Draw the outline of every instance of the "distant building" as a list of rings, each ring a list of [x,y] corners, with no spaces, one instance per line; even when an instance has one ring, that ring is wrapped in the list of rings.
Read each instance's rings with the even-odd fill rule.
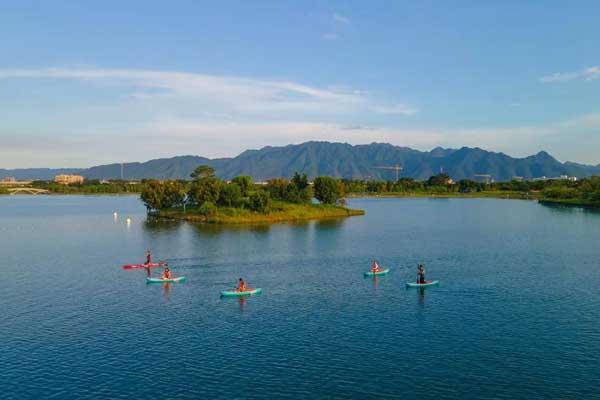
[[[538,181],[557,180],[566,180],[575,182],[578,178],[574,176],[562,175],[558,177],[548,177],[544,176],[531,179],[534,181]]]
[[[13,177],[7,177],[0,179],[0,186],[9,187],[18,187],[27,186],[31,185],[32,181],[20,181]]]
[[[84,177],[79,175],[58,175],[54,177],[54,182],[61,184],[67,185],[74,184],[80,184],[84,182]]]

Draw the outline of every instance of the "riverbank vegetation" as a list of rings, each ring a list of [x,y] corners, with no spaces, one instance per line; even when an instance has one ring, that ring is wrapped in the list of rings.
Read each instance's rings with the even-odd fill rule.
[[[539,200],[547,204],[579,205],[589,207],[600,207],[600,177],[593,177],[579,180],[557,179],[484,183],[466,179],[455,182],[446,174],[442,173],[423,181],[409,178],[401,178],[395,181],[337,179],[329,177],[316,177],[311,185],[305,175],[297,174],[291,179],[271,179],[264,185],[256,185],[249,176],[239,176],[227,183],[216,177],[211,167],[202,166],[193,171],[192,180],[146,180],[136,181],[114,180],[107,181],[87,180],[81,184],[65,185],[47,181],[34,181],[28,187],[47,190],[53,194],[142,194],[142,199],[151,212],[186,207],[192,213],[202,213],[208,215],[233,209],[265,214],[273,211],[271,206],[277,202],[304,205],[311,209],[313,197],[323,204],[342,206],[344,197],[483,197],[530,199]],[[0,186],[0,194],[9,194],[9,189]],[[207,217],[218,221],[219,217]]]
[[[579,180],[557,179],[527,181],[515,180],[508,182],[498,182],[486,183],[469,180],[452,181],[447,174],[439,174],[425,181],[419,181],[409,178],[402,178],[395,182],[387,181],[342,180],[344,187],[349,196],[356,197],[366,196],[389,197],[485,197],[535,199],[548,203],[600,207],[600,177],[592,177]]]
[[[363,210],[350,210],[344,206],[344,187],[341,181],[328,177],[319,177],[315,179],[314,186],[310,184],[306,175],[296,173],[291,180],[281,179],[273,179],[262,185],[254,184],[249,176],[240,176],[226,182],[216,177],[212,168],[207,166],[200,166],[191,175],[193,181],[155,180],[147,181],[140,197],[148,209],[149,214],[165,218],[172,218],[215,223],[257,223],[343,217],[364,214]],[[313,198],[317,199],[320,204],[313,204]]]
[[[71,184],[67,185],[58,183],[51,181],[34,181],[31,183],[31,187],[38,189],[48,190],[49,192],[57,194],[130,194],[141,193],[141,192],[145,186],[145,181],[135,182],[131,182],[123,180],[117,180],[103,181],[92,179],[79,184]]]

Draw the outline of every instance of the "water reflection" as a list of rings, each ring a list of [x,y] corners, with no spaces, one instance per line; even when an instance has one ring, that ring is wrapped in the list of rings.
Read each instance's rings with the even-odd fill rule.
[[[575,205],[561,204],[540,202],[538,203],[552,212],[558,214],[593,214],[600,215],[600,208],[592,207],[591,206]]]
[[[240,311],[244,311],[244,307],[247,301],[247,298],[244,296],[243,296],[238,299],[239,305],[239,307]]]
[[[148,216],[142,225],[144,230],[150,233],[155,234],[159,233],[166,234],[174,232],[178,230],[184,223],[183,221],[165,219],[161,219],[154,217]]]
[[[329,219],[319,220],[315,221],[315,226],[320,229],[322,230],[333,229],[337,229],[341,228],[344,224],[346,220],[345,218],[331,218],[333,219]]]
[[[202,234],[212,235],[216,235],[225,232],[245,232],[268,233],[271,229],[271,225],[260,224],[254,225],[229,225],[217,224],[199,223],[187,222],[193,229],[195,231]]]
[[[375,276],[371,277],[373,283],[373,287],[376,291],[379,285],[379,278],[378,276]]]
[[[424,306],[425,304],[425,295],[426,289],[424,288],[417,288],[418,296],[418,303],[420,306]]]
[[[163,294],[165,301],[165,302],[169,302],[170,298],[171,284],[169,283],[163,283]]]

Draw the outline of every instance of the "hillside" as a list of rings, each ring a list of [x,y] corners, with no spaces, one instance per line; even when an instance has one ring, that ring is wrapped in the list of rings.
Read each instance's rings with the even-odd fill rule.
[[[563,175],[582,177],[600,174],[600,166],[592,166],[570,162],[562,163],[545,152],[523,158],[514,158],[502,153],[491,152],[478,148],[443,149],[439,147],[427,152],[381,143],[363,145],[323,142],[307,142],[302,144],[277,147],[265,147],[259,150],[248,150],[233,158],[211,159],[198,156],[181,156],[138,163],[124,163],[124,179],[158,178],[163,179],[187,179],[194,167],[207,163],[215,168],[218,176],[225,179],[244,174],[250,175],[257,181],[278,177],[290,177],[297,171],[305,173],[312,177],[323,175],[359,179],[395,179],[395,171],[375,167],[399,165],[403,166],[402,176],[420,179],[426,179],[442,170],[455,179],[472,178],[479,174],[488,174],[498,181],[510,180],[516,175],[527,179],[545,176],[552,177]],[[110,164],[84,169],[32,169],[0,170],[0,177],[13,176],[19,179],[51,179],[58,173],[79,173],[90,179],[115,179],[121,177],[121,164]]]

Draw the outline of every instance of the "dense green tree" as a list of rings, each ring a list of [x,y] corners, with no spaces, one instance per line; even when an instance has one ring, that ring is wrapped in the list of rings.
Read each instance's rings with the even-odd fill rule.
[[[217,211],[217,208],[215,204],[209,201],[206,201],[200,206],[199,210],[198,210],[200,214],[209,217],[207,216],[212,216],[216,215]]]
[[[265,188],[269,194],[271,199],[278,200],[284,200],[288,191],[289,182],[286,179],[278,178],[269,180],[268,180],[267,184]]]
[[[169,208],[182,206],[186,195],[184,187],[181,182],[169,180],[163,182],[163,191],[162,208]]]
[[[450,176],[446,173],[441,173],[434,176],[431,176],[427,181],[427,186],[445,186],[449,184],[450,182]]]
[[[239,176],[232,179],[232,183],[236,184],[240,187],[241,191],[243,197],[247,197],[249,194],[250,189],[252,188],[253,182],[251,177],[250,176],[242,175],[244,176]]]
[[[165,181],[151,180],[146,183],[142,191],[140,196],[145,205],[148,210],[156,210],[180,206],[182,205],[185,197],[185,191],[183,185],[177,181]]]
[[[322,203],[327,204],[336,204],[343,196],[343,190],[341,182],[334,179],[330,177],[325,176],[323,177],[317,177],[314,181],[314,194],[317,199]]]
[[[215,169],[207,165],[201,165],[195,168],[195,169],[191,174],[191,176],[194,180],[198,180],[203,178],[207,178],[214,177]]]
[[[471,180],[465,179],[458,181],[458,188],[459,192],[464,193],[479,192],[483,190],[485,186],[484,184]]]
[[[223,206],[232,207],[238,207],[242,202],[242,191],[240,187],[237,183],[232,182],[223,186],[220,192],[219,202],[218,204]]]
[[[194,180],[191,184],[188,194],[191,203],[200,205],[206,202],[210,202],[214,204],[218,202],[223,183],[220,179],[210,176]]]
[[[149,180],[146,184],[141,194],[141,200],[145,205],[148,211],[153,210],[158,210],[163,208],[162,202],[164,195],[164,190],[163,186],[160,181],[156,180]]]
[[[264,213],[268,211],[270,207],[271,201],[270,195],[268,191],[262,190],[258,190],[250,194],[248,205],[251,210]]]

